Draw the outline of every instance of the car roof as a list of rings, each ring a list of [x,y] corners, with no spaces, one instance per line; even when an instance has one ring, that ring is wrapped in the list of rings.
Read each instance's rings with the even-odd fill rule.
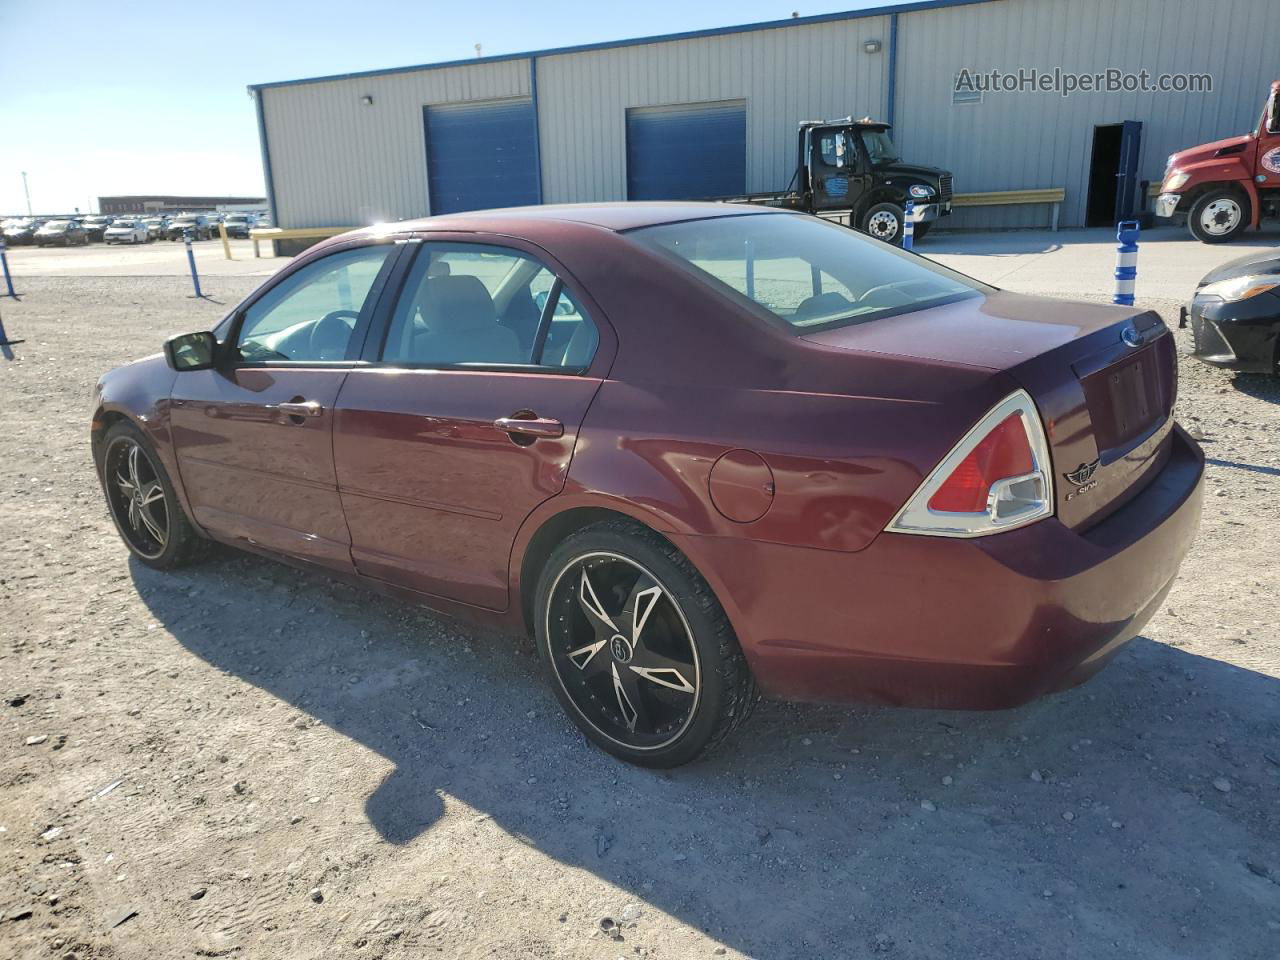
[[[575,223],[591,225],[614,231],[623,231],[646,226],[710,218],[787,212],[781,210],[741,203],[652,201],[545,205],[472,211],[398,222],[393,225],[396,232],[428,230],[509,230],[534,232],[557,223]]]

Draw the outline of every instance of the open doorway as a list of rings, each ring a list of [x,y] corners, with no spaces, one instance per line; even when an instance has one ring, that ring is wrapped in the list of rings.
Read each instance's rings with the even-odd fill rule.
[[[1137,178],[1141,128],[1141,121],[1126,121],[1122,123],[1096,125],[1094,131],[1086,211],[1086,227],[1109,226],[1134,215],[1139,191]]]
[[[1086,227],[1111,226],[1115,221],[1115,215],[1123,124],[1095,125],[1090,168],[1086,220]]]

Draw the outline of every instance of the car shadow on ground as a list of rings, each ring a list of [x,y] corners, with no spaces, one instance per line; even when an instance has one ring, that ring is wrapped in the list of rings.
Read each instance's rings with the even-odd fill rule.
[[[1280,684],[1270,677],[1139,637],[1089,685],[1010,711],[983,713],[761,705],[749,723],[707,760],[675,771],[647,771],[616,762],[589,745],[562,716],[529,646],[267,561],[226,552],[203,566],[164,575],[132,562],[135,587],[157,620],[197,658],[266,692],[391,762],[395,767],[363,801],[368,822],[382,839],[406,849],[429,843],[447,797],[463,802],[562,866],[584,870],[739,951],[760,956],[845,957],[895,949],[914,957],[952,957],[962,936],[965,956],[1260,956],[1268,919],[1279,920],[1280,830],[1266,800],[1280,783]]]
[[[1274,404],[1280,404],[1280,375],[1275,375],[1244,373],[1237,373],[1232,377],[1231,384],[1236,390],[1254,398]]]

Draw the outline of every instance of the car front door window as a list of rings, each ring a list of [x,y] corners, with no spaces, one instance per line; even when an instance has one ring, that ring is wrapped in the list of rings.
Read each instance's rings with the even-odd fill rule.
[[[347,359],[353,333],[376,279],[393,247],[387,244],[377,244],[343,251],[320,259],[291,275],[254,303],[245,311],[236,342],[239,358],[246,362],[332,362]]]

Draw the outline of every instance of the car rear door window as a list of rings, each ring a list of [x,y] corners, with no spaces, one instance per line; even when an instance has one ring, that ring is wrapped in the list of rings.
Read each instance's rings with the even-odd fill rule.
[[[487,244],[424,244],[411,270],[389,325],[381,356],[384,362],[413,366],[520,366],[585,367],[594,353],[597,340],[594,326],[569,295],[556,275],[537,259],[520,251]]]
[[[332,362],[346,359],[352,335],[377,277],[394,246],[387,244],[374,244],[332,254],[307,265],[280,282],[246,309],[237,340],[240,357],[247,362],[291,361],[296,362]]]

